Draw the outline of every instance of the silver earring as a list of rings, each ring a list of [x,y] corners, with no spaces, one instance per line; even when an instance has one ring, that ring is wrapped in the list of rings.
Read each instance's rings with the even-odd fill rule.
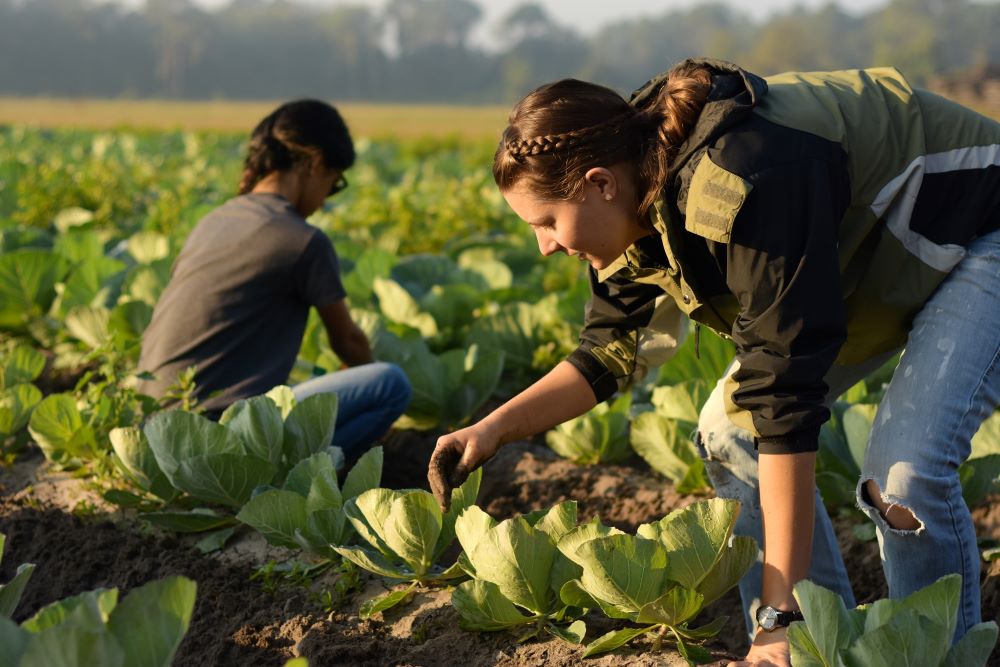
[[[610,201],[612,199],[612,195],[609,193],[610,194],[605,194],[604,198],[606,201]]]

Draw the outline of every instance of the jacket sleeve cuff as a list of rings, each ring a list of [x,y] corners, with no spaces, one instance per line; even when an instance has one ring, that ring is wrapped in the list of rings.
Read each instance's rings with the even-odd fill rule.
[[[771,437],[760,437],[756,439],[755,444],[760,454],[790,454],[812,452],[818,451],[819,437],[819,427],[798,431],[787,436]]]
[[[582,346],[569,355],[566,360],[580,372],[586,380],[594,393],[597,403],[602,403],[611,397],[618,389],[618,382],[612,373]]]

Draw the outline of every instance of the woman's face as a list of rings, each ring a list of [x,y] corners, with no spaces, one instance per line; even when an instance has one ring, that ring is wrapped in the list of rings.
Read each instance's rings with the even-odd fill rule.
[[[305,169],[300,170],[300,204],[298,208],[303,217],[307,217],[320,208],[333,191],[337,191],[334,186],[343,178],[343,170],[327,167],[320,162],[315,162]]]
[[[502,195],[515,213],[532,227],[541,252],[545,257],[559,251],[587,262],[596,270],[605,268],[621,255],[633,243],[650,232],[636,220],[634,192],[630,182],[621,178],[621,170],[597,168],[587,171],[582,194],[575,200],[545,200],[519,183]]]

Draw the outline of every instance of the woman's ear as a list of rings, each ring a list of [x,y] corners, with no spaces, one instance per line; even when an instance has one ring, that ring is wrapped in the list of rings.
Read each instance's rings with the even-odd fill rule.
[[[614,173],[609,169],[602,167],[595,167],[588,170],[584,176],[586,188],[585,189],[600,198],[606,201],[611,201],[619,194],[619,187],[617,179]]]

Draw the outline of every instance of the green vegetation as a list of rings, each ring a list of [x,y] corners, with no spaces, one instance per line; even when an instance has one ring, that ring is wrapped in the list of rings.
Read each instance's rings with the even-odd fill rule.
[[[894,665],[919,665],[929,667],[981,667],[986,664],[997,639],[998,629],[995,621],[983,622],[969,629],[960,641],[951,647],[960,600],[961,575],[949,575],[901,600],[884,599],[848,611],[839,595],[808,581],[802,581],[795,586],[795,595],[802,609],[804,621],[792,623],[788,632],[793,664],[804,667],[875,667]]]

